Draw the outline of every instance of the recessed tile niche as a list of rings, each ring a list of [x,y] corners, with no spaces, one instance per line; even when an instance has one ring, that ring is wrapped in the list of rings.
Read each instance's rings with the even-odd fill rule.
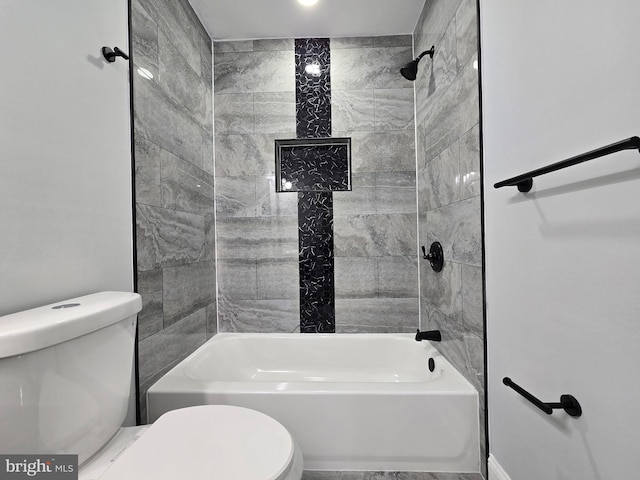
[[[308,138],[303,139],[275,140],[276,170],[276,192],[312,192],[351,191],[351,138]]]

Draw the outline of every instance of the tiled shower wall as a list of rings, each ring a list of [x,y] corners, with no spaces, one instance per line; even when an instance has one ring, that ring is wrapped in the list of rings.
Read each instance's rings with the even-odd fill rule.
[[[444,270],[439,273],[434,272],[426,261],[420,263],[422,328],[440,328],[444,339],[438,348],[447,358],[476,388],[480,395],[481,446],[482,458],[486,460],[484,429],[484,353],[481,214],[479,125],[479,94],[477,60],[477,4],[475,0],[435,0],[426,3],[415,31],[415,56],[435,45],[435,58],[424,57],[420,63],[416,86],[418,181],[418,211],[420,244],[428,248],[432,241],[441,241],[445,257]]]
[[[400,67],[412,59],[411,35],[397,36],[331,39],[332,93],[332,125],[334,136],[352,137],[353,159],[352,192],[334,192],[336,327],[337,332],[412,332],[418,327],[418,290],[416,245],[416,192],[414,104],[413,85],[399,74]]]
[[[143,309],[139,316],[138,341],[139,381],[139,396],[142,422],[146,421],[145,391],[162,375],[216,332],[215,241],[212,118],[212,63],[211,40],[186,0],[132,0],[132,21],[133,59],[136,67],[146,69],[154,76],[151,80],[134,73],[134,115],[138,290],[143,299]]]
[[[413,86],[399,75],[399,67],[411,59],[411,35],[403,36],[331,39],[331,92],[333,137],[352,137],[353,192],[334,192],[334,227],[336,332],[389,332],[412,331],[418,326],[418,294],[416,248],[416,208]],[[219,317],[221,331],[290,332],[299,330],[298,214],[296,193],[276,193],[274,181],[274,140],[296,138],[294,40],[223,41],[214,43],[216,184],[218,247]]]
[[[217,229],[218,239],[218,267],[219,319],[221,331],[257,332],[292,332],[299,326],[297,193],[275,193],[275,168],[274,139],[296,137],[294,57],[294,40],[266,40],[214,43],[214,85]]]

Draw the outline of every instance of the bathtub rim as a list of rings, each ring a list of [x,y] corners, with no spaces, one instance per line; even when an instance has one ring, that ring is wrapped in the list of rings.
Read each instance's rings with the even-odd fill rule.
[[[318,340],[324,337],[361,339],[374,338],[394,338],[414,341],[414,334],[396,333],[346,333],[324,334],[282,333],[249,333],[223,332],[213,336],[162,376],[148,388],[146,395],[149,402],[149,393],[154,394],[189,393],[187,394],[228,392],[233,393],[251,393],[296,394],[300,393],[317,394],[368,394],[392,395],[413,394],[419,392],[437,395],[478,395],[478,391],[437,349],[432,342],[426,341],[420,343],[429,347],[428,355],[436,358],[447,372],[434,380],[414,382],[343,382],[317,381],[293,381],[283,382],[251,380],[225,381],[193,378],[186,373],[187,364],[204,350],[219,342],[229,339],[256,338],[262,339],[275,338],[305,338],[309,337],[309,341]]]

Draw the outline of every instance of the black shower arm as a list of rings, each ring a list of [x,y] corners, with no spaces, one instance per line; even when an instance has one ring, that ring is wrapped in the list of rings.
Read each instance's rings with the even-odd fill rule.
[[[421,58],[428,54],[432,59],[435,51],[435,47],[433,45],[430,49],[423,52],[418,56],[415,60],[419,61]]]

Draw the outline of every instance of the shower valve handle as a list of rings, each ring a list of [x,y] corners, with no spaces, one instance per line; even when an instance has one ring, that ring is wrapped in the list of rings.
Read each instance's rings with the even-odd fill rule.
[[[434,271],[439,272],[442,270],[444,261],[443,249],[439,242],[433,242],[430,247],[429,254],[426,253],[425,246],[422,246],[423,258],[429,261],[431,266]]]

